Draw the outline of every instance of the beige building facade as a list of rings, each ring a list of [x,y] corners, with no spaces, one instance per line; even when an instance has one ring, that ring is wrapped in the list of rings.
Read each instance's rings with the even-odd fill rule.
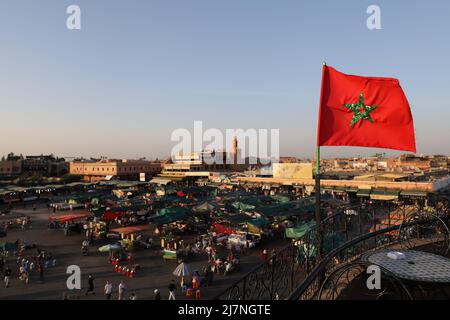
[[[312,163],[273,163],[273,178],[298,179],[313,179],[313,170]]]
[[[106,161],[93,162],[83,161],[70,163],[70,174],[77,175],[82,175],[84,180],[91,181],[104,179],[109,176],[117,176],[128,179],[139,179],[139,174],[144,173],[150,176],[155,175],[161,172],[161,163],[142,160],[104,160]]]

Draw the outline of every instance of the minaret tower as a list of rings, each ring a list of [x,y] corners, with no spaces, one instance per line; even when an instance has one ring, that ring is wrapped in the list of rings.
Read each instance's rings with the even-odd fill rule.
[[[233,159],[233,169],[236,173],[237,172],[238,156],[238,143],[236,135],[233,139],[232,147]]]

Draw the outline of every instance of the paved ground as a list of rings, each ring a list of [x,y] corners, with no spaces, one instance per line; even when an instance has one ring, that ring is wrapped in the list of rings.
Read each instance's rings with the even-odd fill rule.
[[[27,209],[18,209],[13,211],[27,214],[33,217],[32,229],[23,231],[14,229],[9,230],[7,238],[0,238],[0,242],[13,242],[18,239],[32,243],[36,243],[41,247],[51,252],[57,260],[57,267],[45,270],[45,283],[39,283],[37,273],[32,273],[28,284],[18,280],[18,268],[14,258],[8,258],[8,264],[13,272],[10,288],[5,288],[2,282],[0,286],[0,299],[61,299],[64,292],[68,293],[69,297],[76,299],[104,299],[103,290],[104,285],[107,280],[112,281],[114,288],[113,299],[117,297],[117,287],[120,281],[124,279],[129,293],[132,291],[136,293],[139,299],[153,299],[153,292],[156,287],[160,290],[162,299],[167,299],[168,295],[167,287],[172,279],[179,280],[171,274],[177,265],[175,262],[164,262],[157,247],[146,250],[137,250],[133,253],[136,263],[140,264],[141,269],[135,278],[130,279],[113,271],[113,267],[108,261],[108,255],[97,251],[98,245],[91,249],[91,255],[82,257],[80,248],[83,237],[79,235],[64,236],[63,230],[47,230],[47,220],[50,213],[45,207],[38,207],[37,212]],[[287,242],[283,240],[278,240],[266,246],[253,249],[248,255],[241,257],[241,268],[239,272],[224,276],[215,276],[213,286],[201,290],[204,299],[212,298],[217,294],[260,263],[260,253],[263,248],[270,249],[283,247]],[[67,275],[66,270],[68,265],[79,265],[82,271],[82,290],[68,292],[66,286]],[[87,297],[83,294],[87,287],[87,278],[90,272],[94,275],[96,295]],[[206,263],[206,257],[201,256],[189,263],[196,269],[201,270]],[[185,298],[178,289],[177,298]],[[29,250],[28,254],[35,255],[35,250]]]

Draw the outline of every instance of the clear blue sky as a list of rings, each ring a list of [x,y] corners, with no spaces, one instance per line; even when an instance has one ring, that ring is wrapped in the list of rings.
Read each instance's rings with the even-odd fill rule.
[[[280,128],[281,154],[305,157],[313,156],[315,140],[322,60],[346,73],[399,78],[409,100],[415,121],[418,153],[450,153],[450,2],[446,0],[423,1],[417,0],[376,1],[352,0],[341,1],[259,0],[27,0],[0,0],[0,140],[0,155],[12,151],[23,154],[52,152],[61,156],[162,157],[168,155],[173,145],[169,134],[178,127],[193,129],[193,120],[202,120],[205,127],[226,128]],[[66,28],[66,7],[77,3],[82,9],[82,31],[71,31]],[[371,4],[380,5],[382,12],[382,30],[371,31],[366,28],[366,9]],[[324,156],[367,154],[385,150],[350,148],[323,148]]]

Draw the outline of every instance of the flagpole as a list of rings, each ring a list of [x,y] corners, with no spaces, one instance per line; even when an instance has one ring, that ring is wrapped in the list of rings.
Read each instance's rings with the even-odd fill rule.
[[[317,256],[320,260],[321,259],[322,253],[322,234],[321,221],[320,196],[320,146],[316,146],[316,161],[315,184],[315,214],[317,237]]]
[[[322,219],[321,216],[321,207],[320,205],[321,201],[320,180],[320,145],[319,140],[316,145],[316,156],[315,154],[316,161],[315,184],[315,218],[317,229],[316,227],[317,237],[317,258],[320,260],[322,256],[323,232],[321,224]],[[322,79],[322,83],[320,103],[319,110],[319,123],[320,121],[320,114],[322,101],[325,69],[326,65],[326,62],[323,63]]]

